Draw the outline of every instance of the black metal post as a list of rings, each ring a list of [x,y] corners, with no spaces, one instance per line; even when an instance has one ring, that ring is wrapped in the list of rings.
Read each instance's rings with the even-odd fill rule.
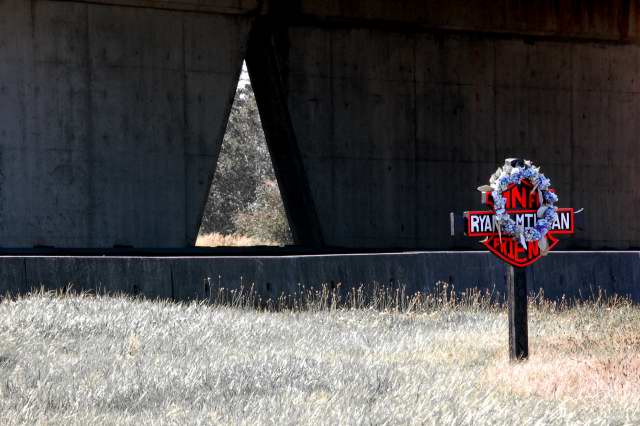
[[[526,271],[522,268],[517,268],[510,265],[507,268],[508,315],[509,319],[509,355],[511,361],[517,361],[526,360],[529,354],[528,341],[528,327]]]

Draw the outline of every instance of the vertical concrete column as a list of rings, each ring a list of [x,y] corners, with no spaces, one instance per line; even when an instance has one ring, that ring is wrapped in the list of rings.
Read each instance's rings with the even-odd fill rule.
[[[0,246],[110,247],[117,245],[140,247],[182,247],[195,241],[246,48],[251,18],[239,15],[205,14],[168,10],[72,2],[7,0],[0,3]]]
[[[251,33],[247,58],[247,64],[260,113],[263,128],[294,240],[298,244],[310,247],[320,247],[324,245],[323,230],[318,219],[315,203],[309,187],[308,176],[291,120],[289,102],[283,81],[284,64],[279,44],[280,30],[271,19],[265,19],[254,26]]]

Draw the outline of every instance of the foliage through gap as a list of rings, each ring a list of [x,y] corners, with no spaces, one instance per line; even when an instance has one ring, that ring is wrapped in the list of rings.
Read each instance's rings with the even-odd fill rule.
[[[202,219],[197,245],[204,246],[221,246],[282,245],[291,243],[292,237],[264,135],[253,90],[250,83],[239,86],[236,92],[219,156],[214,177]]]

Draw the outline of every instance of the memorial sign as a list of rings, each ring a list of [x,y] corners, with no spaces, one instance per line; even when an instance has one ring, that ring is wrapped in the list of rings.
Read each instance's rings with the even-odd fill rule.
[[[497,171],[492,178],[493,183],[478,188],[482,193],[482,201],[493,209],[489,211],[470,211],[464,213],[465,223],[465,235],[472,237],[486,237],[481,242],[487,249],[504,261],[516,267],[526,267],[544,256],[558,244],[558,234],[574,234],[574,210],[570,208],[558,208],[553,204],[559,199],[550,185],[550,181],[534,166],[529,161],[506,159],[508,163]]]
[[[481,242],[490,252],[509,264],[506,277],[509,312],[509,336],[510,358],[514,360],[522,360],[528,358],[527,291],[525,268],[549,253],[559,242],[558,236],[574,233],[575,212],[573,208],[559,208],[555,206],[558,197],[549,180],[537,167],[527,160],[509,158],[490,178],[489,184],[477,188],[482,194],[482,202],[492,209],[484,211],[468,211],[463,214],[465,235],[472,237],[485,237]],[[455,215],[451,212],[451,235],[455,233]]]

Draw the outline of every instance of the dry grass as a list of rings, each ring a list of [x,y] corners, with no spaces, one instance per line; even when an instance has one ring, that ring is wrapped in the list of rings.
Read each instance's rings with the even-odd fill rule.
[[[533,352],[528,362],[514,365],[499,363],[491,373],[492,379],[516,393],[538,396],[542,398],[581,401],[590,404],[601,404],[616,405],[623,403],[640,407],[640,315],[638,307],[626,302],[619,301],[609,304],[582,305],[551,314],[545,310],[533,312]]]
[[[107,297],[36,295],[0,303],[0,424],[432,424],[640,424],[640,308],[624,301],[597,301],[570,307],[532,300],[530,320],[531,360],[513,365],[507,361],[507,319],[503,308],[479,293],[454,298],[446,289],[437,294],[406,297],[395,289],[381,289],[369,299],[355,292],[340,301],[329,291],[302,292],[297,302],[281,303],[281,311],[259,310],[241,297],[217,297],[213,300],[230,305],[178,304]]]
[[[271,241],[266,241],[248,236],[236,234],[229,235],[225,235],[218,233],[211,233],[207,234],[198,235],[196,246],[205,247],[234,247],[257,246],[277,246],[281,244]]]

